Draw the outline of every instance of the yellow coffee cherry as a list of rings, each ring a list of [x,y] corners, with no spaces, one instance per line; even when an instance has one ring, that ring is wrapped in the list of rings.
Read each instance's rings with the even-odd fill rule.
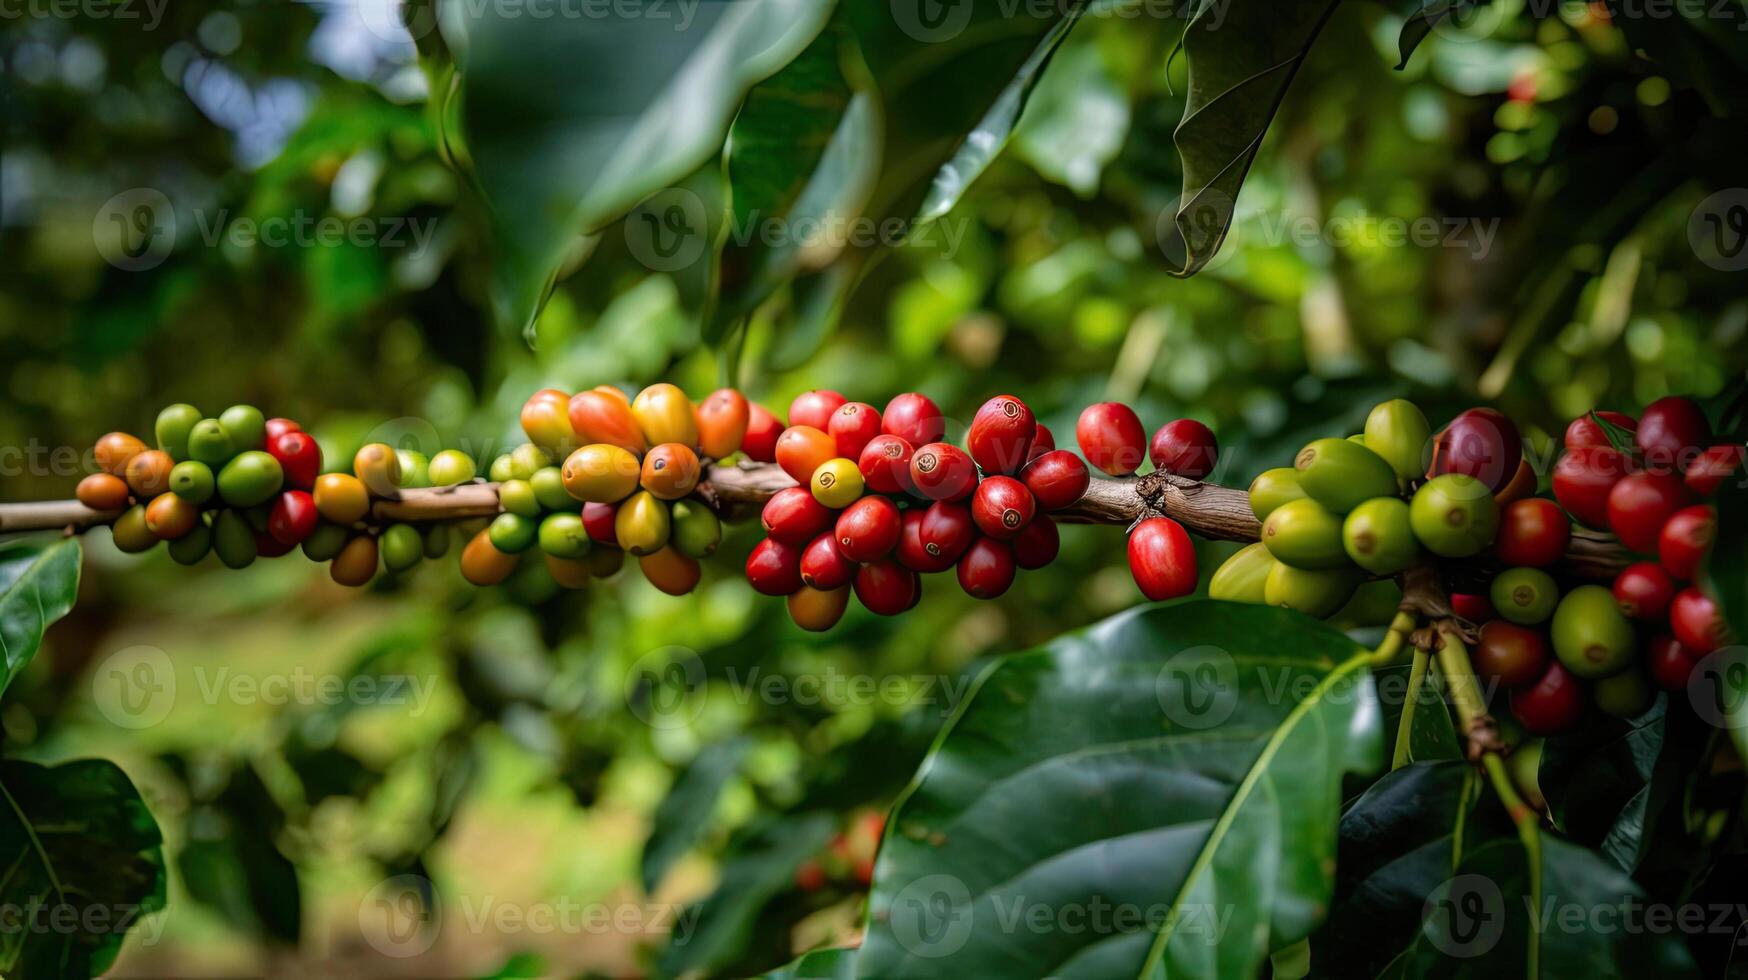
[[[857,463],[847,458],[840,457],[825,461],[815,470],[810,481],[810,488],[813,495],[821,504],[833,509],[842,509],[860,497],[864,488],[864,482]]]
[[[573,497],[584,502],[611,504],[624,499],[638,489],[641,466],[636,455],[617,445],[598,443],[582,447],[571,453],[564,462],[561,474],[565,489]]]

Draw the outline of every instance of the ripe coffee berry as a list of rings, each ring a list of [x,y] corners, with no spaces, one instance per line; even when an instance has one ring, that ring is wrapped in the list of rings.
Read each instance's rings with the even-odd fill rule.
[[[1567,427],[1563,440],[1566,448],[1595,447],[1614,448],[1603,428],[1589,413],[1574,419]],[[1615,411],[1598,411],[1593,414],[1621,429],[1625,429],[1630,435],[1638,426],[1638,422],[1630,416]]]
[[[1513,566],[1544,566],[1552,564],[1562,557],[1570,541],[1570,523],[1566,515],[1555,502],[1542,498],[1528,498],[1512,502],[1503,509],[1495,541],[1495,550],[1501,561]]]
[[[1150,442],[1149,456],[1157,470],[1190,479],[1202,480],[1213,471],[1218,459],[1218,450],[1215,435],[1205,424],[1192,419],[1179,419],[1167,423],[1156,430]]]
[[[1608,500],[1612,487],[1633,470],[1631,459],[1618,451],[1603,447],[1582,447],[1568,451],[1556,464],[1552,476],[1552,488],[1558,502],[1575,518],[1592,528],[1605,529],[1609,527]]]
[[[804,587],[786,598],[787,609],[793,621],[803,629],[816,632],[828,630],[840,620],[847,606],[851,590],[848,586],[826,591]],[[824,882],[823,872],[815,863],[812,868],[820,876],[815,888]],[[807,880],[798,871],[798,882],[808,891]]]
[[[971,493],[977,481],[976,467],[970,456],[956,446],[940,442],[920,446],[911,459],[910,476],[920,495],[931,500],[960,500]]]
[[[1547,638],[1539,631],[1496,619],[1483,625],[1471,655],[1475,671],[1481,677],[1508,687],[1515,687],[1533,682],[1542,677],[1549,659]]]
[[[730,388],[723,388],[713,392],[697,405],[695,412],[699,438],[699,450],[704,456],[714,459],[726,458],[742,447],[750,418],[750,405],[740,391]]]
[[[904,567],[918,572],[929,573],[944,571],[953,564],[953,559],[929,552],[922,541],[920,531],[927,510],[912,508],[901,515],[900,537],[896,549],[896,558]]]
[[[1042,568],[1053,562],[1059,553],[1060,543],[1059,532],[1054,522],[1047,515],[1038,514],[1011,542],[1018,568],[1029,570]]]
[[[1694,669],[1701,657],[1670,636],[1663,635],[1653,638],[1650,642],[1645,660],[1647,671],[1658,686],[1667,691],[1681,691],[1685,689]]]
[[[1529,733],[1537,735],[1550,735],[1569,729],[1579,722],[1584,709],[1583,691],[1576,677],[1557,660],[1550,660],[1544,673],[1533,685],[1517,688],[1510,693],[1510,706],[1513,714]]]
[[[799,484],[807,486],[818,467],[836,456],[836,442],[820,428],[802,425],[788,427],[777,440],[775,454],[778,465]]]
[[[1055,440],[1050,429],[1042,423],[1037,423],[1036,432],[1032,446],[1028,453],[1028,461],[1056,448]]]
[[[800,574],[803,583],[815,589],[828,590],[850,585],[857,566],[840,551],[833,533],[823,533],[814,539],[803,552],[800,564]]]
[[[867,488],[877,493],[894,494],[915,492],[910,476],[910,466],[914,454],[911,444],[901,437],[889,434],[882,434],[869,441],[858,456],[858,465]]]
[[[1129,535],[1127,551],[1131,573],[1143,594],[1152,601],[1160,601],[1190,594],[1195,590],[1198,575],[1194,546],[1184,528],[1175,521],[1164,517],[1153,517],[1142,521]]]
[[[1449,596],[1452,607],[1457,616],[1472,623],[1483,623],[1495,617],[1497,613],[1489,597],[1485,595],[1454,593]]]
[[[321,473],[322,457],[321,450],[315,439],[304,432],[292,430],[268,438],[267,451],[280,463],[286,484],[294,489],[307,490],[312,489],[317,476]]]
[[[750,460],[771,463],[776,461],[775,451],[777,442],[784,429],[782,422],[770,411],[757,403],[751,403],[748,407],[748,419],[747,426],[740,448]]]
[[[1020,477],[1035,499],[1039,508],[1046,511],[1059,510],[1080,501],[1090,484],[1090,476],[1086,464],[1074,453],[1063,450],[1052,450],[1037,457],[1021,471]]]
[[[746,562],[746,577],[755,590],[765,595],[782,596],[791,594],[803,585],[800,567],[803,548],[767,537],[760,541],[751,552]]]
[[[881,432],[881,420],[879,412],[871,405],[859,402],[846,402],[831,415],[827,431],[833,438],[836,444],[838,456],[857,460],[869,442]]]
[[[981,481],[972,497],[970,510],[974,523],[984,535],[997,539],[1006,539],[1016,536],[1033,518],[1036,507],[1032,494],[1020,481],[1004,476],[994,476]]]
[[[1706,448],[1689,466],[1683,478],[1690,492],[1701,497],[1709,496],[1726,480],[1738,471],[1748,449],[1740,445],[1720,445]]]
[[[1135,472],[1146,457],[1145,446],[1146,434],[1136,413],[1126,405],[1113,402],[1104,402],[1088,406],[1080,415],[1076,428],[1077,442],[1087,462],[1113,477],[1127,476]]]
[[[957,578],[963,590],[974,598],[993,599],[1004,593],[1012,585],[1016,572],[1015,556],[1010,546],[1005,542],[982,536],[974,542],[957,564]]]
[[[1669,619],[1673,634],[1680,643],[1701,656],[1708,654],[1729,642],[1730,634],[1719,607],[1715,601],[1697,588],[1691,586],[1678,592],[1671,603]]]
[[[974,417],[967,436],[967,446],[972,458],[986,474],[1008,474],[1019,470],[1025,463],[1036,434],[1036,422],[1032,412],[1020,399],[1010,395],[998,395],[984,403]]]
[[[1514,423],[1500,412],[1486,408],[1475,408],[1461,413],[1435,438],[1430,476],[1457,473],[1474,477],[1486,484],[1491,491],[1497,492],[1505,487],[1517,472],[1522,458],[1521,437]]]
[[[1712,444],[1710,424],[1695,402],[1687,398],[1672,396],[1652,402],[1642,413],[1634,437],[1634,443],[1643,453],[1647,469],[1664,472],[1678,472],[1693,460],[1702,448]]]
[[[1629,618],[1653,622],[1662,620],[1666,615],[1676,590],[1674,581],[1662,567],[1652,562],[1638,562],[1628,566],[1619,573],[1612,586],[1612,591],[1621,612]]]
[[[1690,580],[1694,578],[1700,563],[1710,548],[1716,533],[1716,515],[1710,505],[1696,505],[1681,509],[1673,514],[1664,525],[1659,535],[1658,554],[1663,567],[1670,575],[1679,580]]]
[[[833,511],[818,501],[808,489],[801,487],[790,487],[779,491],[768,500],[761,513],[761,523],[770,538],[797,546],[803,546],[832,524],[835,518]]]
[[[911,447],[920,446],[941,440],[945,432],[945,420],[939,407],[927,397],[918,392],[901,393],[889,401],[881,416],[881,432],[903,438]]]
[[[1646,471],[1625,476],[1612,487],[1608,499],[1609,527],[1624,546],[1633,551],[1649,554],[1656,554],[1661,532],[1666,521],[1687,502],[1686,490],[1679,476],[1670,472]]]
[[[585,528],[590,538],[597,543],[617,547],[617,540],[615,528],[616,506],[612,504],[591,502],[583,505],[581,513]]]
[[[926,508],[919,529],[919,540],[926,553],[949,564],[959,559],[977,536],[976,529],[967,506],[949,501],[937,501]]]
[[[866,608],[878,615],[892,616],[903,612],[912,607],[920,596],[920,582],[915,572],[889,559],[862,565],[854,578],[854,591],[857,598]]]
[[[299,544],[313,532],[318,524],[319,514],[312,496],[306,491],[300,489],[282,492],[275,501],[269,514],[267,525],[267,533],[281,544],[289,546]]]
[[[854,502],[837,517],[834,532],[839,548],[850,561],[863,563],[884,558],[897,546],[901,529],[901,518],[897,507],[887,498],[879,496],[866,496]]]
[[[788,420],[789,427],[806,426],[827,432],[832,414],[848,400],[841,393],[829,390],[811,390],[796,396],[789,407]]]

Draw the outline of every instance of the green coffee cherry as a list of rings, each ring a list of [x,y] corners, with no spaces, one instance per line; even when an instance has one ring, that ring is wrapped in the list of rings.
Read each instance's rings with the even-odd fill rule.
[[[553,513],[541,520],[538,530],[538,542],[542,551],[557,558],[575,560],[586,556],[591,550],[592,542],[580,515],[576,513]]]
[[[1645,712],[1651,705],[1653,694],[1642,673],[1636,669],[1629,669],[1614,675],[1596,680],[1592,689],[1593,699],[1600,710],[1614,717],[1626,719],[1637,717]]]
[[[1304,499],[1306,495],[1299,484],[1298,471],[1289,467],[1266,469],[1254,479],[1248,491],[1248,497],[1252,511],[1259,521],[1265,520],[1278,506],[1293,500]]]
[[[528,480],[541,468],[553,465],[552,457],[543,449],[532,443],[523,443],[515,448],[510,455],[512,474],[515,479]]]
[[[528,482],[540,507],[549,511],[557,511],[575,507],[576,501],[566,492],[560,468],[553,466],[547,466],[538,470],[529,478]]]
[[[670,543],[683,554],[693,558],[705,558],[715,551],[721,541],[721,522],[712,511],[700,503],[694,501],[680,500],[671,505],[671,520]]]
[[[1411,567],[1420,557],[1419,543],[1411,528],[1409,504],[1399,498],[1384,496],[1365,501],[1351,511],[1343,523],[1343,543],[1347,555],[1362,568],[1379,575],[1392,575]]]
[[[220,414],[218,420],[228,434],[233,445],[238,450],[257,450],[264,447],[266,436],[265,417],[260,410],[251,405],[239,404],[230,407]]]
[[[235,455],[236,449],[231,437],[219,421],[212,419],[202,419],[190,431],[187,443],[187,451],[190,458],[215,468],[221,467]]]
[[[1269,572],[1277,563],[1264,544],[1257,542],[1245,546],[1226,560],[1212,575],[1209,582],[1209,596],[1215,599],[1258,604],[1265,603],[1265,584]]]
[[[1386,578],[1363,582],[1358,586],[1350,600],[1329,618],[1336,622],[1357,627],[1370,626],[1380,626],[1388,624],[1399,610],[1403,597],[1402,591],[1394,579]]]
[[[498,488],[499,502],[505,511],[528,518],[538,517],[541,512],[541,506],[530,483],[522,479],[511,479],[500,484]]]
[[[401,473],[398,486],[402,488],[425,488],[431,486],[429,471],[429,461],[425,455],[414,450],[398,449],[396,455]]]
[[[1342,438],[1326,438],[1312,441],[1303,448],[1295,459],[1301,489],[1311,498],[1335,513],[1345,513],[1367,500],[1377,497],[1394,496],[1398,489],[1396,474],[1385,460],[1361,444]]]
[[[443,524],[433,524],[425,532],[423,536],[423,549],[425,557],[429,559],[437,559],[443,557],[447,552],[450,546],[451,538],[450,528]]]
[[[281,488],[283,481],[283,471],[277,459],[265,452],[250,450],[238,454],[219,470],[216,482],[219,495],[232,507],[252,507],[270,500]]]
[[[211,469],[207,464],[193,460],[184,460],[171,468],[168,480],[169,489],[178,496],[196,505],[203,504],[212,498],[216,490],[215,478]]]
[[[202,418],[200,411],[194,406],[182,403],[168,405],[160,412],[155,422],[154,429],[157,446],[174,460],[181,461],[189,459],[189,437],[194,427]]]
[[[396,523],[385,529],[378,542],[381,560],[390,571],[404,571],[418,564],[424,558],[424,541],[418,530],[410,524]]]
[[[491,542],[499,550],[508,554],[520,553],[534,544],[537,533],[537,525],[530,517],[514,512],[507,512],[497,516],[489,526],[488,531]]]
[[[494,482],[501,483],[515,478],[515,468],[510,456],[506,454],[495,457],[488,470],[489,479]]]
[[[1416,493],[1411,503],[1410,517],[1413,531],[1427,550],[1444,557],[1466,557],[1479,553],[1491,544],[1498,527],[1499,508],[1486,484],[1472,477],[1459,474],[1445,474],[1427,481]]]
[[[222,563],[231,569],[241,569],[252,563],[258,555],[254,530],[239,511],[226,509],[219,512],[214,519],[212,531],[213,537],[213,548]]]
[[[346,527],[322,521],[300,544],[304,555],[312,561],[321,562],[330,561],[341,553],[350,537],[350,533]]]
[[[1545,621],[1553,614],[1560,599],[1559,589],[1552,577],[1540,569],[1524,567],[1510,569],[1496,576],[1491,585],[1489,597],[1500,617],[1520,625],[1535,625]]]
[[[1364,436],[1366,446],[1386,461],[1403,484],[1421,477],[1426,471],[1428,446],[1431,434],[1427,418],[1415,404],[1402,399],[1394,399],[1374,406],[1365,423]]]
[[[466,454],[456,449],[446,449],[435,454],[428,463],[427,474],[432,486],[450,486],[468,482],[476,476],[475,462]]]
[[[1316,571],[1297,568],[1277,561],[1265,579],[1264,596],[1267,604],[1296,610],[1316,618],[1324,618],[1338,611],[1349,601],[1364,576],[1352,568],[1330,571]]]
[[[1573,673],[1581,677],[1593,679],[1617,674],[1628,666],[1635,651],[1635,636],[1631,624],[1620,611],[1611,590],[1599,585],[1584,585],[1572,589],[1560,601],[1552,619],[1551,634],[1556,656]]]
[[[1276,560],[1297,568],[1313,570],[1341,568],[1350,564],[1343,546],[1341,519],[1313,500],[1301,499],[1286,502],[1273,510],[1263,524],[1261,539]]]
[[[212,550],[213,534],[212,529],[205,520],[198,520],[190,532],[168,542],[167,550],[171,558],[179,564],[187,566],[196,565]]]

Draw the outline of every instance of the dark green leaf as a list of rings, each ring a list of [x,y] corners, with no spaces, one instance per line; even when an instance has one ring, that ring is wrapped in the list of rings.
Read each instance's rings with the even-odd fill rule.
[[[0,543],[0,692],[4,692],[14,678],[33,658],[48,627],[70,610],[75,600],[79,581],[82,551],[77,539],[30,538]]]
[[[858,950],[854,948],[832,948],[808,952],[784,967],[764,974],[764,980],[848,980],[855,976]]]
[[[859,968],[864,975],[1253,976],[1272,950],[1305,937],[1325,913],[1331,891],[1342,776],[1377,766],[1383,741],[1364,648],[1322,624],[1285,610],[1200,601],[1139,609],[996,664],[944,731],[911,790],[894,811],[880,855]]]
[[[645,891],[653,894],[671,864],[694,847],[710,824],[722,789],[738,770],[750,746],[747,739],[734,739],[707,746],[680,775],[654,815],[651,835],[643,847],[642,876]]]
[[[195,807],[188,816],[187,841],[177,855],[177,866],[189,896],[214,910],[239,929],[295,945],[301,934],[301,891],[295,866],[279,849],[276,839],[286,823],[283,813],[253,770],[245,766],[232,775],[230,782],[215,801]]]
[[[1412,54],[1423,40],[1443,22],[1461,17],[1472,8],[1489,4],[1492,0],[1422,0],[1409,15],[1400,32],[1398,42],[1400,61],[1396,68],[1400,70],[1405,68]]]
[[[1411,669],[1410,664],[1399,664],[1374,670],[1382,707],[1384,728],[1391,741],[1392,753],[1405,698],[1415,698],[1415,710],[1410,722],[1408,760],[1416,762],[1431,762],[1460,759],[1463,755],[1445,695],[1443,678],[1435,669],[1427,671],[1418,692],[1407,691],[1407,682]]]
[[[1748,637],[1748,470],[1740,467],[1719,486],[1714,503],[1717,511],[1718,525],[1714,544],[1704,563],[1700,577],[1710,593],[1716,598],[1735,638]],[[1694,705],[1715,724],[1728,728],[1740,754],[1748,757],[1748,649],[1735,644],[1708,656],[1698,667],[1699,677],[1689,686],[1690,693],[1705,701]]]
[[[1182,47],[1189,73],[1186,113],[1173,136],[1183,167],[1182,193],[1164,246],[1175,275],[1188,276],[1200,270],[1219,249],[1229,229],[1241,186],[1284,95],[1327,18],[1338,4],[1332,0],[1280,3],[1263,0],[1235,0],[1204,5],[1186,28]]]
[[[107,760],[81,760],[52,768],[19,761],[0,762],[0,873],[0,903],[14,919],[0,933],[0,975],[23,978],[90,977],[109,970],[127,933],[144,916],[164,908],[165,876],[159,828],[125,773]]]

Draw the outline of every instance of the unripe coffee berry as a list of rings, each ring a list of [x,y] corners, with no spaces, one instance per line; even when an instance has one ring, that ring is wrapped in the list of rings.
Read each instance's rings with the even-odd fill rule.
[[[828,460],[816,469],[810,480],[810,489],[816,499],[825,506],[834,510],[846,507],[860,497],[863,491],[863,480],[859,469],[853,460],[839,457]]]

